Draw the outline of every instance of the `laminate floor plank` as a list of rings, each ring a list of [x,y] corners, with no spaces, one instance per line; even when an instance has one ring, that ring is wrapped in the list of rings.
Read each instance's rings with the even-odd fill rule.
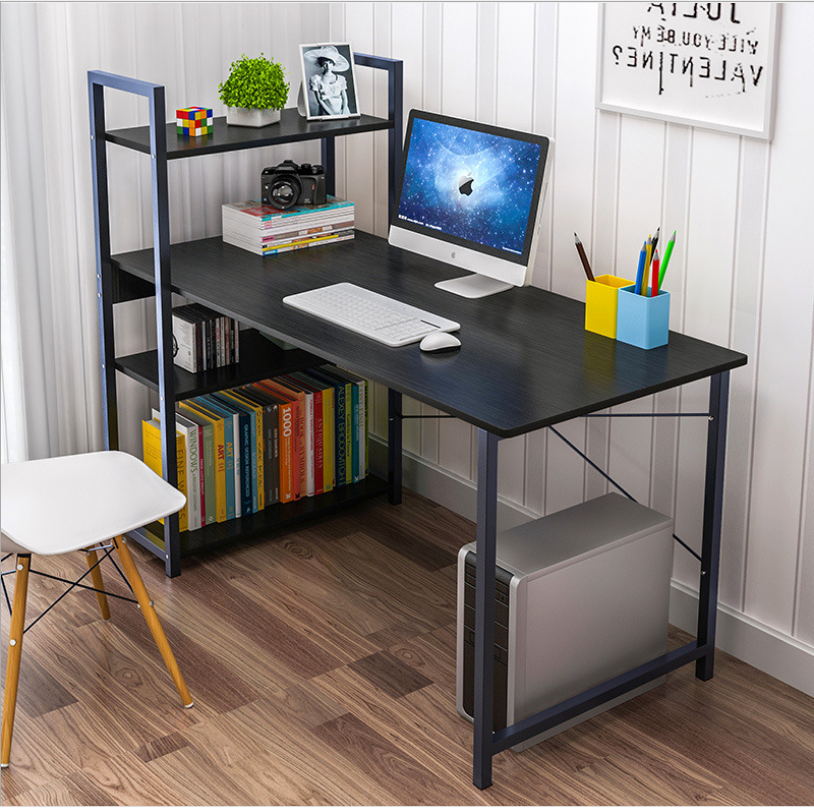
[[[389,647],[389,652],[403,663],[412,667],[433,681],[447,685],[454,690],[456,681],[456,624],[453,622],[434,631],[415,636],[404,642],[399,642]]]
[[[325,592],[325,598],[314,592],[312,587],[303,587],[301,581],[291,580],[284,582],[280,580],[271,580],[261,574],[256,574],[233,582],[245,595],[258,603],[265,603],[268,610],[284,621],[294,621],[298,626],[308,626],[308,638],[328,655],[343,664],[376,652],[379,648],[359,633],[358,607],[338,597],[336,590]]]
[[[273,612],[218,576],[216,572],[200,565],[191,575],[188,592],[231,624],[232,628],[275,657],[299,676],[310,678],[338,666],[342,662],[308,638],[308,625],[303,626],[295,621],[287,622],[278,618]]]
[[[7,805],[153,805],[242,804],[369,805],[410,804],[491,805],[681,804],[685,805],[814,804],[814,700],[719,651],[714,679],[702,684],[689,665],[669,675],[665,684],[522,753],[506,752],[494,758],[494,786],[482,793],[471,785],[472,725],[455,710],[457,550],[475,537],[473,524],[406,490],[400,508],[373,500],[338,515],[207,556],[186,560],[181,578],[167,579],[162,565],[140,547],[131,546],[196,705],[184,711],[143,618],[135,605],[111,599],[112,623],[103,623],[93,592],[73,592],[26,636],[10,769],[3,771],[0,795]],[[32,618],[65,590],[65,584],[32,576],[28,614]],[[74,579],[88,569],[80,554],[35,560],[39,570]],[[114,570],[103,574],[109,591],[127,592]],[[685,632],[670,630],[671,648],[689,640]],[[5,672],[6,642],[0,642],[0,663]]]
[[[191,780],[200,779],[206,773],[177,770],[167,777],[156,773],[145,763],[133,754],[127,754],[111,755],[101,761],[83,769],[83,774],[99,789],[111,795],[116,802],[122,805],[183,805],[196,804],[187,800],[187,794],[180,785]]]
[[[50,783],[25,792],[16,798],[3,798],[4,805],[37,806],[63,806],[83,804],[78,802],[68,785],[59,781],[54,781]]]
[[[249,791],[243,786],[244,778],[238,770],[215,766],[205,748],[188,745],[181,749],[155,759],[144,765],[156,777],[161,781],[171,783],[182,804],[201,805],[248,805],[253,801]]]
[[[363,658],[351,663],[349,667],[392,697],[396,699],[432,684],[432,680],[423,675],[413,668],[401,662],[388,652],[382,651]]]
[[[378,782],[385,794],[393,795],[392,803],[410,805],[450,805],[471,804],[472,799],[465,789],[457,789],[449,782],[450,778],[439,776],[430,771],[401,749],[354,715],[349,713],[318,726],[311,731],[350,764]]]

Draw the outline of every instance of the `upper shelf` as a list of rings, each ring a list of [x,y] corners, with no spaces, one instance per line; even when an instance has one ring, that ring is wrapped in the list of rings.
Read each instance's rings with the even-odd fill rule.
[[[263,127],[255,128],[231,125],[227,126],[225,117],[214,118],[214,133],[204,136],[186,138],[177,134],[175,121],[166,125],[167,135],[167,159],[173,159],[198,156],[286,143],[355,134],[394,128],[390,120],[364,115],[355,118],[333,121],[308,121],[294,108],[282,110],[280,122]],[[106,132],[106,140],[150,155],[150,126],[142,126]]]

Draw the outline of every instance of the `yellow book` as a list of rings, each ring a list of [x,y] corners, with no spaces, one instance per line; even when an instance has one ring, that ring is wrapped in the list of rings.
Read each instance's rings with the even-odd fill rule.
[[[227,518],[226,489],[226,467],[224,421],[195,399],[190,399],[183,403],[201,415],[204,419],[212,423],[214,427],[215,459],[215,488],[216,522],[225,522]]]
[[[324,491],[328,492],[335,487],[336,472],[335,447],[335,430],[334,387],[326,386],[323,390],[323,435],[324,457],[323,463],[324,479]]]
[[[249,408],[256,413],[256,435],[257,467],[257,494],[258,510],[263,510],[265,506],[265,480],[264,469],[265,443],[263,439],[263,407],[241,395],[239,389],[223,390],[223,394],[228,396],[245,408]]]
[[[163,479],[163,471],[160,423],[155,419],[142,421],[143,449],[143,458],[146,465]],[[180,432],[176,432],[177,462],[177,487],[187,498],[186,471],[186,451],[184,435]],[[188,529],[188,502],[179,513],[179,531],[184,531]],[[158,520],[163,524],[165,519]]]

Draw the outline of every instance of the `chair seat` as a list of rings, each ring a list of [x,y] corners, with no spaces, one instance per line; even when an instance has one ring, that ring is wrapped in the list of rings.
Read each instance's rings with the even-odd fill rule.
[[[128,532],[178,511],[185,506],[186,497],[136,458],[121,451],[101,452],[5,464],[0,472],[0,525],[4,553],[8,540],[19,548],[10,551],[49,555],[71,552]]]

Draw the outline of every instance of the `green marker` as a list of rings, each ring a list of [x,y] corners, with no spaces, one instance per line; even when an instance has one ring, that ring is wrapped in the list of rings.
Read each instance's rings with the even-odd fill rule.
[[[675,242],[676,232],[675,230],[666,248],[665,254],[661,266],[659,276],[659,283],[658,281],[659,288],[661,288],[671,255]]]

